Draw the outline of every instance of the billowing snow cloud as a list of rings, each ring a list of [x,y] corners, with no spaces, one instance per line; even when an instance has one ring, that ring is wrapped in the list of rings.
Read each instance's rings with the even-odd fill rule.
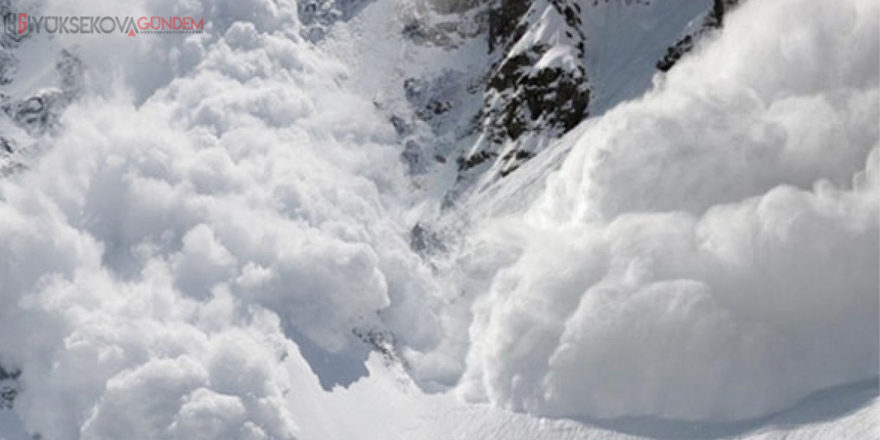
[[[286,402],[299,392],[289,388],[285,358],[300,355],[292,337],[323,356],[366,353],[366,345],[352,333],[398,330],[400,341],[416,348],[432,345],[431,321],[430,300],[435,287],[424,264],[411,252],[398,216],[407,197],[392,126],[378,116],[373,104],[341,89],[339,82],[351,73],[298,37],[294,3],[255,0],[172,5],[161,1],[100,9],[104,13],[197,16],[209,24],[205,34],[184,36],[93,36],[74,41],[90,69],[88,92],[65,112],[60,135],[44,141],[45,149],[31,170],[0,181],[0,354],[0,365],[21,369],[22,392],[15,404],[28,429],[50,438],[293,438],[298,430]],[[65,14],[71,7],[49,2],[45,10]]]
[[[523,220],[496,220],[485,223],[479,243],[495,243],[518,257],[494,277],[488,295],[476,301],[466,370],[461,387],[465,395],[515,409],[555,416],[586,414],[601,417],[649,415],[675,419],[732,420],[755,417],[779,410],[824,387],[876,377],[878,369],[878,202],[880,183],[878,61],[878,3],[871,1],[803,1],[747,2],[729,17],[723,33],[676,68],[643,98],[616,108],[573,140],[575,148]]]
[[[410,196],[393,128],[370,100],[346,88],[362,75],[300,37],[295,1],[245,0],[90,2],[43,1],[44,13],[81,14],[88,4],[105,14],[203,16],[207,33],[193,35],[79,36],[64,40],[88,65],[85,91],[63,114],[61,130],[38,141],[32,168],[0,182],[0,366],[23,371],[15,409],[30,430],[49,438],[295,438],[300,431],[292,408],[309,406],[296,400],[321,393],[313,373],[325,388],[358,379],[369,342],[400,356],[421,384],[458,384],[464,395],[510,408],[553,416],[588,415],[602,417],[649,415],[678,419],[733,420],[769,414],[820,388],[875,377],[878,369],[878,118],[878,5],[873,0],[748,2],[729,18],[725,31],[675,68],[645,98],[620,106],[563,141],[577,144],[523,218],[483,219],[466,241],[463,268],[439,264],[432,271],[408,246]]]

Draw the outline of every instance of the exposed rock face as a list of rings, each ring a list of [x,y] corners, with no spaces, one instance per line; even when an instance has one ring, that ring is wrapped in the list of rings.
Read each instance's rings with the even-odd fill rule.
[[[638,8],[654,5],[653,0],[596,0],[589,2],[574,0],[419,0],[412,2],[414,13],[401,29],[407,39],[417,44],[455,50],[466,39],[483,38],[488,46],[483,72],[439,72],[432,77],[407,78],[402,86],[412,109],[411,119],[399,119],[395,125],[404,148],[401,156],[415,176],[428,172],[435,163],[445,163],[447,158],[456,160],[459,182],[450,194],[453,199],[477,179],[503,177],[511,173],[557,138],[571,130],[591,114],[592,100],[604,92],[594,89],[587,64],[589,47],[616,42],[588,41],[590,31],[584,23],[591,13],[607,13],[609,9],[638,15]],[[721,26],[725,14],[739,0],[717,0],[703,3],[705,11],[670,49],[656,67],[668,71],[703,34]],[[424,121],[439,142],[416,136],[411,129]],[[635,28],[619,31],[624,39],[626,32],[642,32]],[[404,130],[402,122],[411,127]]]
[[[19,370],[7,370],[0,366],[0,409],[11,409],[19,392],[19,385],[17,381],[21,373]]]
[[[405,106],[388,107],[388,119],[395,127],[401,147],[401,156],[418,185],[434,171],[447,169],[447,163],[457,168],[457,181],[447,192],[451,201],[479,181],[479,185],[507,176],[558,138],[573,129],[591,114],[609,108],[619,90],[608,88],[608,79],[597,72],[608,72],[607,63],[594,59],[596,47],[605,44],[616,46],[618,38],[624,40],[624,47],[646,31],[637,27],[639,22],[626,16],[639,17],[646,8],[657,7],[663,0],[408,0],[385,10],[398,14],[395,22],[406,41],[418,47],[451,52],[463,49],[463,64],[444,64],[433,71],[414,69],[414,73],[405,72],[397,86],[402,89]],[[702,34],[721,25],[725,14],[738,0],[700,0],[700,6],[687,8],[692,20],[678,41],[667,32],[646,58],[652,60],[662,57],[659,48],[671,43],[670,51],[657,65],[658,69],[667,70],[688,51]],[[376,0],[304,0],[297,3],[302,36],[318,43],[334,23],[348,21]],[[593,22],[608,13],[621,28],[611,32]],[[475,47],[481,40],[486,44],[483,54]],[[643,71],[650,74],[652,61],[648,61]]]
[[[332,25],[339,20],[348,20],[352,17],[361,9],[374,0],[300,0],[297,5],[299,19],[303,27],[302,32],[303,37],[312,41],[317,41],[323,38]]]
[[[707,25],[713,28],[720,28],[723,24],[723,20],[726,13],[738,4],[741,0],[714,0],[712,9],[707,20]]]
[[[56,125],[58,121],[60,108],[64,103],[63,91],[55,89],[47,89],[38,92],[32,96],[22,100],[11,102],[5,102],[0,106],[7,115],[19,126],[25,129],[29,134],[38,135],[47,131]]]
[[[486,143],[459,162],[462,172],[494,158],[501,160],[500,174],[506,175],[534,154],[531,145],[517,142],[525,133],[560,135],[572,129],[588,115],[590,89],[584,62],[586,36],[582,28],[579,5],[571,0],[538,0],[530,2],[514,0],[502,0],[495,3],[488,12],[488,51],[497,57],[486,80],[484,105],[480,115]]]
[[[712,8],[704,19],[702,25],[694,32],[685,34],[674,44],[667,49],[667,53],[656,64],[657,69],[663,72],[667,72],[687,53],[692,50],[696,42],[708,33],[720,28],[723,24],[725,14],[739,3],[741,0],[714,0]]]
[[[585,48],[588,36],[581,20],[581,5],[575,0],[497,0],[489,5],[487,38],[489,51],[495,60],[485,82],[484,105],[479,115],[483,141],[459,160],[460,171],[465,174],[475,168],[486,170],[485,164],[499,163],[494,168],[502,178],[517,169],[523,162],[532,158],[544,144],[533,141],[534,135],[555,138],[571,130],[590,114],[592,88],[587,72]],[[657,64],[658,70],[667,71],[705,35],[722,27],[725,15],[741,0],[715,0],[697,29],[684,35],[668,49],[667,53]],[[651,0],[604,0],[604,3],[617,2],[634,7],[649,4]]]
[[[43,89],[23,99],[13,100],[6,96],[0,96],[0,107],[13,122],[33,136],[40,135],[52,130],[56,127],[61,113],[66,106],[80,94],[84,75],[84,67],[79,58],[67,50],[62,50],[56,63],[56,69],[61,80],[58,87]]]
[[[11,123],[10,125],[21,129],[23,133],[16,134],[11,132],[17,130],[5,130],[0,133],[0,177],[6,176],[26,167],[17,155],[30,144],[43,135],[52,133],[58,128],[61,114],[66,107],[81,94],[84,78],[84,67],[80,59],[70,51],[62,50],[57,56],[55,67],[60,81],[55,87],[44,88],[17,99],[0,92],[0,115]],[[13,72],[18,63],[13,51],[19,43],[11,40],[2,40],[0,52],[0,82],[10,83],[14,80],[12,76],[4,76],[5,73]],[[10,61],[11,65],[1,64],[5,61]]]
[[[5,31],[0,34],[0,85],[6,85],[11,83],[13,77],[17,71],[19,63],[18,59],[14,54],[13,50],[19,46],[21,40],[13,38],[11,34],[7,34]],[[0,0],[0,17],[3,17],[12,12],[9,0]],[[26,34],[23,38],[27,38]]]

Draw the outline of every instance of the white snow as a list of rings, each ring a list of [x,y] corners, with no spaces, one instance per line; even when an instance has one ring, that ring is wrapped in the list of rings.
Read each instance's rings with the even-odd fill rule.
[[[787,407],[809,393],[825,387],[876,377],[878,366],[878,159],[878,53],[876,5],[779,2],[768,6],[755,1],[732,15],[720,39],[670,73],[663,84],[640,99],[620,106],[568,141],[575,145],[558,172],[550,176],[545,190],[523,216],[482,222],[483,241],[514,255],[513,262],[501,264],[487,295],[476,300],[466,371],[462,385],[466,395],[508,408],[557,416],[588,414],[607,417],[645,415],[694,420],[736,420],[764,415]],[[813,44],[766,44],[781,33]],[[830,74],[819,65],[847,66]]]
[[[22,370],[14,413],[0,409],[0,438],[23,438],[25,431],[51,439],[157,438],[390,439],[867,438],[878,433],[878,266],[880,9],[869,0],[748,2],[729,17],[725,30],[664,77],[650,77],[665,42],[632,38],[604,42],[617,26],[640,26],[671,41],[708,2],[603,3],[584,8],[591,80],[600,91],[597,114],[506,179],[466,194],[457,209],[438,215],[440,189],[447,187],[454,163],[414,182],[407,177],[389,115],[407,112],[402,80],[457,69],[467,80],[485,61],[482,43],[464,38],[454,48],[400,41],[399,32],[412,14],[435,14],[408,0],[375,0],[350,21],[334,27],[319,46],[301,39],[294,1],[216,0],[180,3],[146,0],[126,5],[98,0],[84,3],[104,13],[203,16],[209,32],[187,36],[86,36],[49,42],[56,47],[75,46],[88,67],[87,90],[64,114],[61,129],[38,139],[29,169],[0,181],[0,366]],[[416,220],[431,220],[448,249],[426,258],[409,247],[409,232]],[[69,2],[46,0],[42,10],[62,15],[76,9]],[[441,152],[468,148],[438,143]],[[420,140],[436,136],[417,126]]]

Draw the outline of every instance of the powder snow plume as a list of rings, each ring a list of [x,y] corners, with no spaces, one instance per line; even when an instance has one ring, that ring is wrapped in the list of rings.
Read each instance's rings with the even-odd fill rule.
[[[345,93],[337,83],[348,73],[297,38],[296,4],[255,0],[172,5],[162,1],[138,5],[150,14],[202,15],[212,28],[196,38],[147,38],[121,42],[96,36],[80,42],[87,63],[101,65],[101,51],[119,55],[120,64],[93,73],[93,92],[65,110],[62,133],[49,140],[34,168],[0,183],[0,334],[0,363],[22,371],[23,392],[15,403],[27,427],[47,438],[294,438],[297,428],[285,402],[289,386],[283,359],[299,354],[285,334],[297,334],[325,353],[341,353],[353,345],[352,328],[376,325],[376,313],[399,296],[430,298],[432,284],[396,222],[403,174],[391,142],[392,128],[374,116],[370,102]],[[404,318],[429,324],[419,300],[409,300]],[[168,68],[168,73],[138,70],[151,64]],[[422,342],[415,330],[407,341],[416,347]]]
[[[71,36],[63,41],[86,65],[82,89],[60,116],[57,129],[35,138],[27,168],[0,180],[0,367],[21,372],[14,410],[28,432],[50,439],[180,438],[231,439],[349,438],[359,427],[339,420],[363,420],[394,391],[431,410],[444,397],[456,397],[445,417],[423,417],[418,423],[443,425],[431,434],[483,438],[507,425],[538,431],[556,419],[646,417],[676,421],[713,423],[761,419],[785,410],[818,390],[876,379],[880,368],[880,206],[880,3],[874,0],[747,0],[725,18],[724,30],[707,36],[667,74],[657,74],[651,90],[580,124],[505,181],[533,181],[530,192],[468,192],[434,219],[448,241],[427,257],[412,245],[413,218],[433,212],[410,180],[395,130],[377,98],[352,85],[382,83],[381,73],[355,68],[327,46],[305,39],[297,2],[264,0],[142,1],[130,2],[45,0],[25,6],[59,15],[99,9],[104,14],[204,17],[203,35]],[[625,434],[563,426],[529,438],[633,438]],[[385,9],[409,11],[425,3],[406,0],[364,1],[362,24]],[[372,421],[375,432],[411,439],[415,422],[403,415],[393,422]],[[400,376],[387,388],[378,387],[375,353]],[[492,404],[483,420],[463,418],[476,401]],[[498,210],[468,210],[474,200]],[[542,154],[560,161],[542,168]],[[342,37],[322,28],[333,45]]]
[[[878,366],[878,164],[878,76],[878,4],[870,1],[818,2],[749,2],[730,16],[724,32],[684,62],[643,98],[619,106],[567,141],[575,144],[571,153],[524,216],[490,220],[482,228],[483,239],[518,256],[495,275],[488,295],[477,302],[463,387],[466,394],[511,408],[558,416],[589,414],[609,417],[648,415],[682,419],[734,420],[764,415],[781,409],[823,387],[876,377]]]

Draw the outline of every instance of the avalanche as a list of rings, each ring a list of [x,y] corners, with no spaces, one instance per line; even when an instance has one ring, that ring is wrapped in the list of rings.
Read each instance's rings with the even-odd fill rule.
[[[876,435],[880,314],[880,6],[873,0],[627,1],[534,0],[513,8],[510,2],[407,0],[206,0],[176,4],[158,0],[128,3],[44,1],[0,6],[43,15],[186,16],[204,20],[204,33],[183,35],[67,35],[51,39],[35,36],[3,45],[0,188],[0,386],[12,409],[0,409],[0,438],[388,439],[866,438]],[[676,47],[675,65],[657,64]]]

